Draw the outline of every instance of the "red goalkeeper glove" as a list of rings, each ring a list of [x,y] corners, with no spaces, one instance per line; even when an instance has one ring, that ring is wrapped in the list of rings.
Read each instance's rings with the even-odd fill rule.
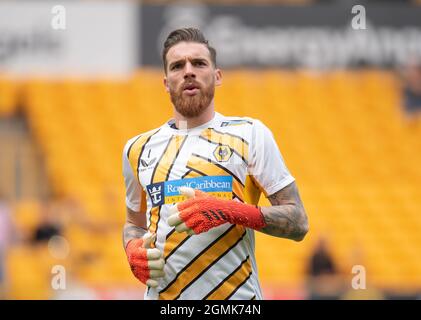
[[[180,192],[189,199],[175,205],[170,212],[171,214],[167,221],[170,226],[174,226],[177,232],[186,232],[191,235],[194,234],[200,234],[225,223],[238,224],[250,228],[258,230],[266,226],[263,215],[258,207],[232,200],[227,200],[219,199],[209,195],[202,191],[186,187],[180,187]]]
[[[158,278],[164,277],[164,260],[162,257],[162,252],[156,248],[151,248],[151,244],[154,240],[156,236],[155,234],[146,233],[141,239],[133,239],[129,241],[126,247],[126,253],[130,267],[135,277],[143,283],[150,287],[158,287]]]

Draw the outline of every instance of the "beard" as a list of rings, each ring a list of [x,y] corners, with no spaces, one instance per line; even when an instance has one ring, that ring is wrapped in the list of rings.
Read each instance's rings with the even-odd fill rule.
[[[170,90],[171,100],[177,112],[186,118],[193,118],[198,116],[202,114],[210,104],[214,96],[215,87],[214,82],[210,83],[209,86],[205,87],[200,86],[198,83],[193,81],[192,83],[196,85],[200,89],[196,95],[192,96],[187,95],[183,95],[184,83],[183,83],[178,90]]]

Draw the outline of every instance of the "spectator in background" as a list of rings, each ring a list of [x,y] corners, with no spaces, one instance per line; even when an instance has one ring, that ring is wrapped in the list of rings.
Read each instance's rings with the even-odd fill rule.
[[[401,76],[403,81],[403,85],[404,105],[408,116],[421,116],[421,58],[412,57],[405,66],[401,69]]]
[[[342,290],[342,279],[332,256],[326,238],[321,237],[315,247],[313,252],[310,257],[308,267],[307,266],[308,281],[309,299],[315,300],[326,299],[337,299],[340,297]]]
[[[2,195],[0,193],[0,299],[6,299],[7,288],[6,264],[7,251],[13,240],[13,225],[11,217],[11,213],[10,209]]]
[[[38,244],[48,242],[52,237],[57,235],[61,235],[62,231],[61,223],[59,222],[59,218],[55,211],[52,203],[45,203],[40,213],[40,222],[36,228],[35,228],[33,236],[31,240],[34,244]]]
[[[325,274],[336,274],[336,269],[335,264],[331,255],[329,251],[326,239],[320,238],[311,258],[309,274],[313,276],[319,276]]]

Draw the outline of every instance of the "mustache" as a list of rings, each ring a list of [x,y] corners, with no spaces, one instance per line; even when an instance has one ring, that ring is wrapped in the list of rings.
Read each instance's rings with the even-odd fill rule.
[[[191,81],[186,81],[182,84],[181,89],[183,90],[196,88],[201,89],[201,86],[197,81],[193,80],[189,80]]]

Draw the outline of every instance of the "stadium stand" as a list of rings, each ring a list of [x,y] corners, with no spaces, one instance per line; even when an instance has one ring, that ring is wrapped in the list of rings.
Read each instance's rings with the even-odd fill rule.
[[[272,129],[288,166],[297,180],[309,216],[310,231],[305,241],[297,243],[257,233],[257,261],[263,286],[267,292],[299,289],[305,287],[305,262],[319,236],[327,235],[332,245],[333,254],[343,274],[350,278],[355,248],[361,247],[363,259],[356,261],[366,267],[370,282],[381,289],[399,291],[421,289],[421,181],[421,121],[408,125],[402,112],[400,86],[394,73],[379,70],[318,72],[272,70],[264,71],[233,70],[224,72],[224,84],[216,91],[216,109],[223,114],[250,116],[260,119]],[[101,81],[87,82],[70,80],[58,81],[34,79],[21,83],[2,77],[0,81],[0,117],[10,117],[19,111],[26,117],[35,140],[44,155],[48,179],[55,199],[73,199],[82,205],[77,219],[70,215],[75,211],[64,210],[65,236],[70,245],[70,257],[65,261],[75,278],[92,287],[141,287],[131,274],[122,248],[121,229],[125,219],[124,188],[121,171],[121,152],[126,139],[158,126],[171,116],[171,105],[162,85],[161,70],[141,70],[128,82]],[[22,244],[11,249],[8,258],[11,290],[9,298],[51,298],[50,280],[52,259],[45,250]],[[27,232],[34,228],[40,208],[37,200],[22,199],[15,204],[15,220],[19,227]],[[260,205],[268,205],[267,199],[261,199]],[[22,111],[16,108],[21,101]]]

